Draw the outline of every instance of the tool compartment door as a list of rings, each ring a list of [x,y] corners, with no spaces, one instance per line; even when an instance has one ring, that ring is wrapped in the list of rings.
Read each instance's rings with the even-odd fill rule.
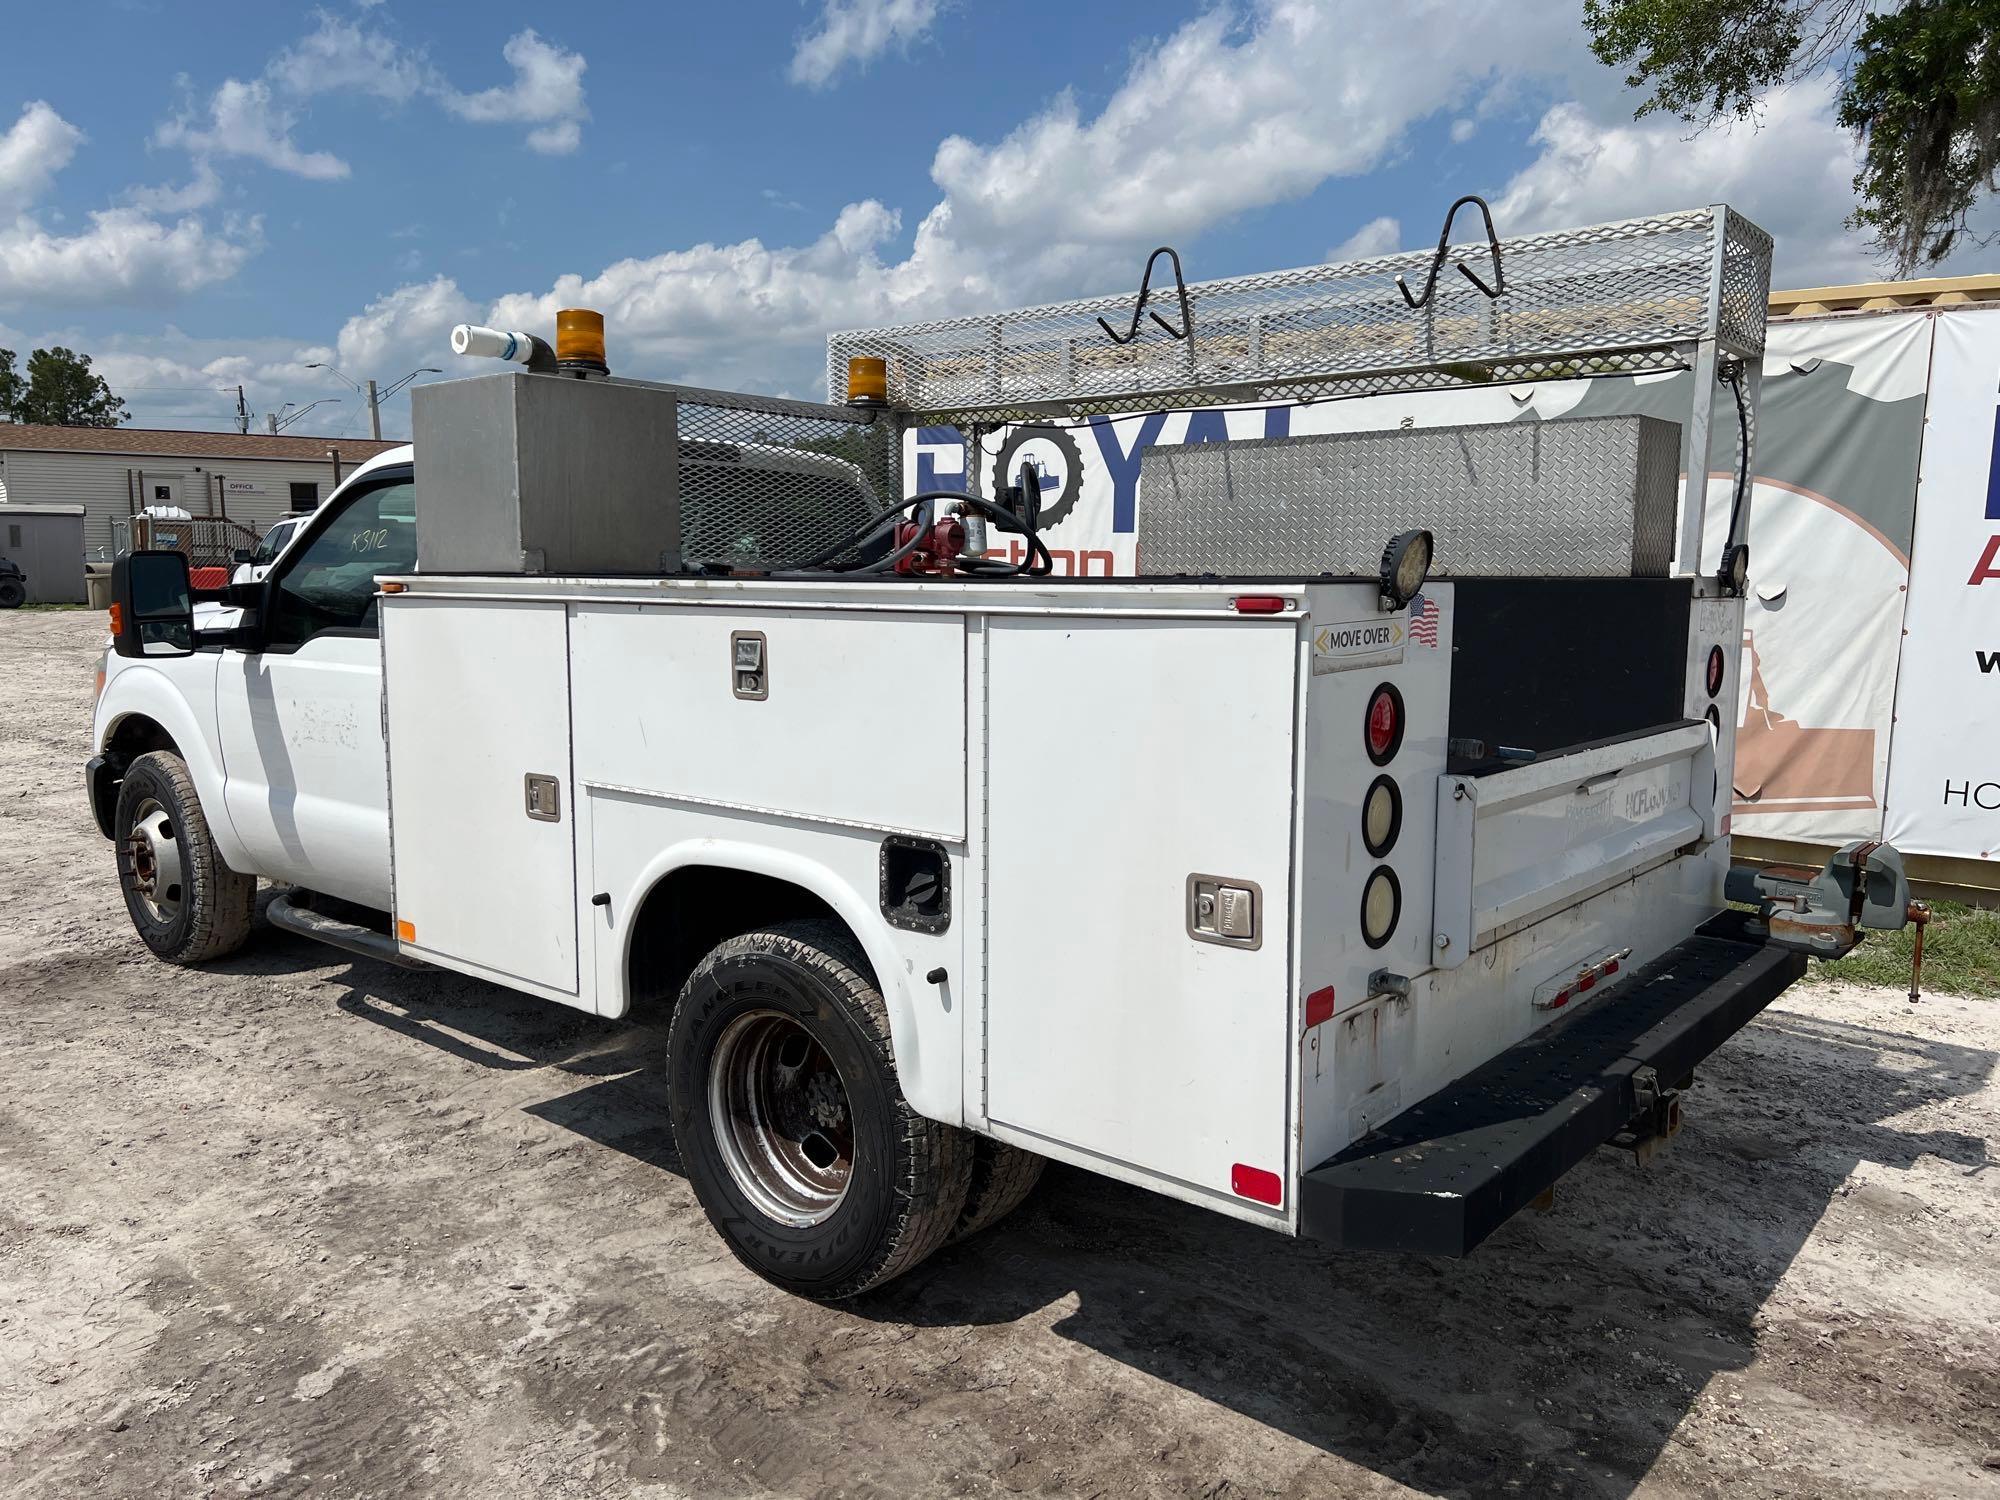
[[[1289,1215],[1291,1087],[1289,944],[1297,646],[1294,621],[992,617],[988,630],[986,1095],[989,1120],[1039,1146],[1068,1146],[1186,1200]],[[1256,947],[1201,941],[1189,934],[1190,876],[1258,888]],[[1283,1202],[1259,1207],[1235,1189],[1246,1167],[1282,1183]]]
[[[574,819],[571,779],[567,610],[563,603],[392,598],[382,612],[395,912],[404,950],[496,979],[568,998],[578,992]],[[542,778],[531,806],[527,777]]]
[[[1706,724],[1690,723],[1585,748],[1496,773],[1446,776],[1439,779],[1435,923],[1441,967],[1454,967],[1472,953],[1720,834],[1714,815],[1716,764],[1712,733]]]

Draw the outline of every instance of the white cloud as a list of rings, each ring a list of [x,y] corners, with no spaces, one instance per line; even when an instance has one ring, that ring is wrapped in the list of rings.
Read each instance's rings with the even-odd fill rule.
[[[544,154],[566,154],[576,150],[581,140],[581,122],[589,117],[581,78],[588,64],[581,55],[548,43],[530,28],[511,37],[503,48],[503,58],[515,72],[511,84],[468,94],[441,85],[438,96],[447,110],[462,119],[478,123],[523,123],[535,126],[526,139],[530,148]]]
[[[232,276],[260,245],[260,225],[254,220],[218,235],[192,216],[168,224],[139,209],[121,208],[92,212],[90,229],[69,237],[51,233],[25,217],[0,231],[0,306],[23,302],[89,304],[162,302]]]
[[[1339,245],[1329,251],[1326,259],[1330,262],[1370,259],[1391,254],[1402,248],[1400,223],[1395,217],[1383,216],[1369,221]]]
[[[1492,208],[1504,236],[1726,201],[1776,236],[1777,281],[1800,285],[1874,276],[1865,239],[1845,230],[1841,221],[1851,207],[1856,144],[1833,118],[1834,79],[1824,79],[1773,92],[1764,99],[1755,121],[1693,134],[1679,121],[1604,121],[1577,103],[1560,104],[1546,112],[1533,138],[1542,154],[1511,180]]]
[[[825,0],[815,27],[799,39],[789,68],[790,80],[816,88],[827,86],[845,66],[866,64],[892,46],[905,45],[927,33],[938,13],[938,0]]]
[[[238,157],[259,161],[277,170],[318,181],[348,177],[348,164],[328,151],[302,151],[290,138],[296,120],[288,109],[274,100],[270,85],[261,79],[249,82],[227,78],[208,100],[205,122],[191,108],[160,126],[153,137],[156,145],[183,147],[200,158]]]
[[[1462,144],[1468,142],[1478,133],[1478,122],[1472,117],[1462,117],[1453,121],[1450,128],[1450,139],[1455,144]]]
[[[501,53],[514,72],[511,83],[471,93],[461,92],[422,56],[382,31],[321,11],[313,30],[272,57],[260,76],[251,80],[225,79],[201,105],[191,103],[154,131],[154,144],[188,149],[202,169],[213,159],[233,157],[255,161],[308,179],[329,180],[349,176],[349,164],[331,151],[301,149],[292,138],[298,122],[295,106],[322,95],[361,95],[399,106],[427,97],[458,118],[474,123],[528,125],[527,146],[541,154],[567,155],[580,147],[582,123],[589,117],[581,78],[588,64],[582,56],[545,41],[530,28],[507,40]]]
[[[85,138],[83,132],[62,118],[48,103],[37,100],[26,105],[17,121],[0,138],[0,213],[20,209],[36,201],[56,175],[68,164]]]
[[[285,90],[300,97],[333,92],[358,92],[396,103],[406,102],[431,85],[430,71],[420,58],[383,33],[369,31],[354,23],[320,11],[317,29],[272,58],[265,75]]]
[[[48,105],[37,100],[0,138],[0,305],[153,303],[168,300],[234,274],[259,246],[261,225],[255,220],[225,224],[219,234],[190,212],[168,223],[155,212],[181,212],[205,202],[201,180],[180,191],[137,189],[130,205],[90,212],[88,228],[70,235],[49,228],[62,220],[53,209],[37,214],[35,205],[86,138]]]
[[[194,211],[211,205],[221,196],[221,183],[218,175],[207,161],[197,163],[193,177],[185,186],[133,187],[123,195],[132,205],[157,212],[170,213]]]

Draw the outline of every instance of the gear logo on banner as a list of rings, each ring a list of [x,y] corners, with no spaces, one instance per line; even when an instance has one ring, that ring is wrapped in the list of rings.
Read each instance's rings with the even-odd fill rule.
[[[997,495],[1016,482],[1023,462],[1035,462],[1042,476],[1042,504],[1039,527],[1045,531],[1058,526],[1072,514],[1080,497],[1083,484],[1083,461],[1080,449],[1070,433],[1060,427],[1030,425],[1012,428],[993,463],[990,493]]]

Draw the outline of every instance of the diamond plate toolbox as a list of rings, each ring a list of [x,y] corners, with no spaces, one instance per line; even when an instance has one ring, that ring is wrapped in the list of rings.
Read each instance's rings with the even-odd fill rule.
[[[1425,527],[1434,533],[1433,576],[1666,576],[1673,553],[1681,447],[1681,425],[1651,417],[1623,415],[1151,447],[1143,455],[1137,515],[1137,566],[1141,574],[1301,575],[1376,576],[1386,542],[1399,532]]]

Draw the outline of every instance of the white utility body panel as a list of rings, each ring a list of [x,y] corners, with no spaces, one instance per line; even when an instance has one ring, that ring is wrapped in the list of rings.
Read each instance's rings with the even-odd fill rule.
[[[1719,908],[1726,842],[1717,840],[1708,729],[1685,724],[1482,777],[1445,775],[1455,589],[1426,586],[1419,632],[1368,583],[1013,583],[415,576],[382,598],[397,926],[409,953],[610,1016],[625,1013],[637,982],[630,929],[649,892],[678,869],[747,871],[804,887],[856,932],[885,994],[902,1088],[918,1111],[1247,1219],[1295,1229],[1297,1175],[1452,1077],[1545,1024],[1536,988],[1607,948],[1650,960]],[[892,922],[882,901],[884,844],[897,839],[939,846],[948,865],[949,920],[937,931]],[[1363,847],[1359,815],[1370,786],[1386,776],[1400,791],[1400,833],[1379,855]],[[1367,755],[1362,731],[1370,697],[1386,683],[1402,702],[1406,730],[1385,762]],[[1392,932],[1374,948],[1363,941],[1359,895],[1378,866],[1392,874],[1400,902]],[[537,817],[526,779],[552,782]]]

